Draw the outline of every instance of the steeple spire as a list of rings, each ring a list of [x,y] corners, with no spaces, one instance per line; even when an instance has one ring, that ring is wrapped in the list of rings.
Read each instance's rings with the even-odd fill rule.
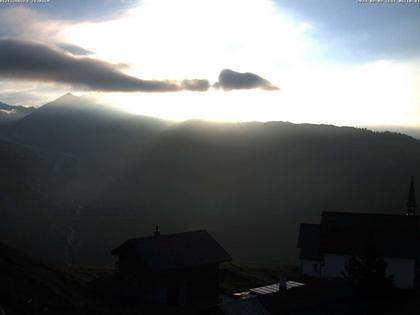
[[[415,195],[414,180],[413,176],[411,176],[411,179],[409,193],[407,205],[407,215],[415,215],[416,209],[417,207]]]
[[[158,225],[155,227],[154,236],[157,237],[160,235],[160,229]]]

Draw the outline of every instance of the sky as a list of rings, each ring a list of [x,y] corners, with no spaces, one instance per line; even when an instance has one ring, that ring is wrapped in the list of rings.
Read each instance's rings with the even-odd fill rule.
[[[39,106],[70,91],[78,95],[88,94],[103,102],[130,112],[176,120],[182,120],[194,118],[227,121],[283,121],[360,126],[389,126],[420,127],[420,35],[420,3],[410,3],[406,0],[177,0],[45,0],[38,3],[18,3],[0,1],[0,100],[9,104]]]

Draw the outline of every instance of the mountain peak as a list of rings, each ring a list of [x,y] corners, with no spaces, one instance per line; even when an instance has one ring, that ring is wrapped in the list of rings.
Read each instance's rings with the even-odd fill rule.
[[[64,101],[74,100],[78,99],[78,97],[69,92],[56,99],[55,102],[59,101],[63,101],[66,100]]]
[[[69,106],[73,107],[80,104],[81,98],[69,92],[50,102],[40,107],[42,108],[46,106],[46,108],[49,108],[51,106],[61,106],[59,107],[65,106]]]

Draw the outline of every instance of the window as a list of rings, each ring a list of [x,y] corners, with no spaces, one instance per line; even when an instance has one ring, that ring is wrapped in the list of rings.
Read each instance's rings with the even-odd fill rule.
[[[316,263],[314,264],[313,265],[313,272],[316,273],[318,272],[318,264]]]

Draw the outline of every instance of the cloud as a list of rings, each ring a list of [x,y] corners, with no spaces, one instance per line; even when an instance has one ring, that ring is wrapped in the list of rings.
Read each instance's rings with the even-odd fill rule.
[[[195,79],[189,80],[185,79],[187,80],[183,80],[181,85],[184,90],[195,91],[206,91],[210,88],[210,84],[208,80]]]
[[[226,91],[240,89],[252,89],[259,88],[265,90],[279,90],[279,88],[275,86],[271,83],[265,79],[255,74],[247,72],[245,73],[236,72],[229,69],[225,69],[221,71],[219,77],[219,81],[213,86],[216,88],[221,88]]]
[[[86,56],[94,54],[93,52],[79,46],[67,43],[57,43],[56,46],[61,49],[75,56]]]
[[[60,32],[66,28],[74,24],[74,22],[54,19],[43,12],[39,12],[32,10],[25,6],[12,6],[0,9],[0,38],[10,38],[41,41],[46,42],[61,42]]]
[[[207,79],[186,79],[182,81],[164,80],[143,80],[120,72],[128,67],[124,64],[113,64],[85,56],[91,52],[81,47],[66,43],[60,43],[53,46],[31,41],[14,39],[0,39],[0,78],[5,79],[39,82],[69,84],[73,87],[96,91],[113,92],[174,92],[183,90],[199,92],[205,92],[211,87]],[[213,86],[224,90],[245,89],[279,90],[272,83],[253,73],[241,73],[226,69],[219,74],[219,81]]]
[[[39,106],[45,104],[47,100],[53,100],[66,93],[70,90],[72,90],[71,86],[67,84],[62,84],[38,82],[6,79],[0,77],[0,101],[10,104],[28,106]]]
[[[44,44],[28,41],[9,39],[0,39],[0,77],[15,79],[45,82],[65,83],[98,91],[129,92],[169,92],[178,91],[183,89],[196,90],[203,90],[204,82],[201,80],[188,80],[181,84],[175,81],[167,81],[145,80],[127,75],[119,71],[120,65],[116,65],[91,58],[83,57],[79,58],[65,53],[57,49],[52,48]]]
[[[111,18],[117,16],[126,10],[136,5],[141,0],[106,0],[102,1],[94,0],[72,0],[70,1],[62,0],[49,1],[48,5],[30,4],[24,4],[35,11],[44,13],[45,12],[52,16],[56,16],[62,19],[69,20],[101,20]]]

